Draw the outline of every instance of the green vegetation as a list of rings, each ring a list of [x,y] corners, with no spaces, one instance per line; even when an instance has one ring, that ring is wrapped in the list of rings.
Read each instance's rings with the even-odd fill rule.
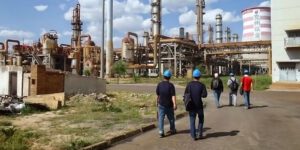
[[[35,150],[40,149],[57,149],[68,150],[79,149],[88,145],[114,137],[139,128],[150,123],[156,122],[156,114],[157,110],[156,105],[156,94],[120,92],[114,92],[107,95],[96,94],[86,95],[77,95],[73,97],[67,102],[67,106],[60,110],[37,113],[29,115],[11,116],[0,116],[0,129],[4,128],[6,129],[0,132],[0,149],[31,149]],[[180,113],[185,112],[182,97],[178,94],[178,109],[175,113]]]
[[[127,69],[127,65],[126,62],[122,61],[124,60],[120,60],[116,62],[113,64],[112,70],[117,74],[118,82],[119,84],[119,78],[120,76],[125,74]]]
[[[253,78],[253,82],[254,90],[264,90],[268,89],[271,84],[272,84],[272,80],[270,76],[266,75],[255,75],[251,76]],[[126,79],[121,79],[119,82],[127,84],[139,83],[143,83],[156,84],[158,83],[163,80],[160,78],[139,78],[138,82],[135,82],[133,79],[129,78],[124,78]],[[185,85],[193,79],[181,78],[171,78],[171,82],[172,82],[175,84],[183,86],[187,86]],[[204,76],[200,78],[200,81],[205,84],[207,88],[210,88],[210,84],[212,79],[212,77],[208,76]],[[227,84],[228,76],[222,76],[221,79],[223,82],[225,90],[226,89],[228,89]],[[116,83],[117,82],[113,79],[112,79],[108,82],[112,83]],[[237,79],[240,80],[241,76],[237,76]]]
[[[39,135],[32,132],[28,131],[19,130],[12,126],[7,126],[5,127],[0,127],[1,131],[0,132],[0,149],[7,150],[11,149],[14,150],[25,150],[30,149],[30,147],[32,144],[33,140],[39,137]]]

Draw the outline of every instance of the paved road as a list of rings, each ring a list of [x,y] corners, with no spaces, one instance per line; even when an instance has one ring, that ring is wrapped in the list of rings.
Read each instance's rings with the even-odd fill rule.
[[[205,111],[205,130],[204,134],[206,139],[195,141],[192,140],[189,134],[189,122],[187,117],[186,117],[176,122],[176,127],[179,132],[178,134],[164,138],[159,138],[157,129],[148,132],[121,142],[110,148],[113,150],[157,150],[172,150],[176,149],[180,150],[191,149],[216,150],[300,150],[300,92],[268,92],[254,92],[251,96],[253,108],[249,110],[245,110],[242,106],[238,107],[231,107],[225,106],[220,109],[216,109],[213,102],[211,92],[206,100],[208,105]],[[142,92],[154,92],[155,85],[109,85],[108,87],[109,91],[116,90]],[[221,100],[224,105],[228,104],[227,93],[222,96]],[[177,93],[181,94],[184,89],[180,87],[177,87]],[[238,98],[238,103],[242,105],[242,100],[240,96]]]

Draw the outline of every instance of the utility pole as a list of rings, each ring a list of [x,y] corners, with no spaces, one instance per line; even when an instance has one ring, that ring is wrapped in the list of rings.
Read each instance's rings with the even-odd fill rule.
[[[104,78],[105,77],[104,74],[104,51],[105,53],[104,46],[104,41],[105,41],[104,37],[105,33],[104,35],[105,25],[105,0],[102,0],[102,27],[101,25],[102,31],[102,36],[101,51],[100,60],[101,64],[100,73],[100,78]]]

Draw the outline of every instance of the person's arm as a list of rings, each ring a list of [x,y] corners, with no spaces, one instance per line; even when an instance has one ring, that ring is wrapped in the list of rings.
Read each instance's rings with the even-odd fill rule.
[[[156,106],[158,106],[159,102],[159,84],[156,89],[157,98],[156,101]]]
[[[175,111],[177,109],[176,98],[176,96],[172,96],[173,108]]]
[[[176,96],[175,88],[173,84],[172,85],[172,91],[171,89],[172,93],[171,92],[172,96],[173,108],[175,111],[177,109]]]

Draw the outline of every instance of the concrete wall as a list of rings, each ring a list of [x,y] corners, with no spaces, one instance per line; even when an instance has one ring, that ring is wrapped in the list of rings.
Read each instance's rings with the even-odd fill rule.
[[[30,89],[31,75],[30,73],[24,73],[23,76],[23,96],[29,96],[30,94]]]
[[[284,2],[281,0],[272,0],[271,7],[272,36],[272,72],[273,70],[272,75],[273,82],[275,82],[279,81],[280,76],[279,71],[279,67],[278,62],[287,62],[291,61],[295,62],[300,62],[300,50],[299,48],[292,50],[286,50],[284,46],[284,38],[286,38],[287,37],[286,30],[293,29],[300,29],[300,14],[300,8],[299,4],[299,0],[285,0]],[[299,63],[295,65],[298,66],[297,73],[297,82],[300,82],[300,76]]]
[[[93,77],[84,77],[76,75],[68,74],[66,74],[65,77],[65,82],[64,86],[65,92],[66,97],[68,97],[78,93],[82,94],[99,93],[106,93],[106,80],[101,79]]]
[[[22,95],[22,88],[23,72],[23,68],[19,66],[0,66],[0,95],[9,95],[9,73],[12,72],[16,72],[17,74],[17,96],[21,97]]]

